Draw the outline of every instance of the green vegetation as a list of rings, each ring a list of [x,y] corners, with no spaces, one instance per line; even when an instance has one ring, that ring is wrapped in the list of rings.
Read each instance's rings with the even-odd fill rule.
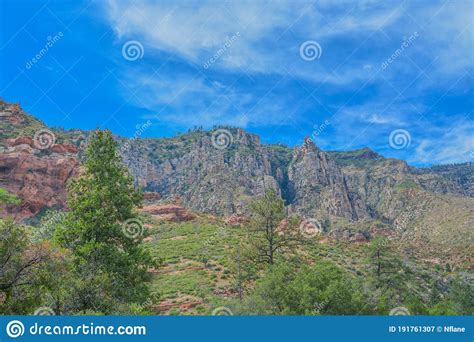
[[[147,270],[154,265],[150,256],[141,246],[143,228],[134,209],[141,204],[141,194],[133,186],[133,180],[128,171],[122,164],[117,152],[117,144],[114,140],[110,131],[95,131],[86,152],[85,172],[81,176],[70,183],[68,204],[70,208],[62,229],[57,231],[56,238],[60,245],[71,250],[73,257],[74,272],[84,280],[75,287],[75,294],[80,297],[77,309],[84,312],[88,310],[98,310],[105,313],[110,312],[114,306],[129,303],[144,303],[149,295],[146,281],[149,277]]]
[[[141,204],[141,194],[134,189],[132,179],[116,154],[117,146],[110,132],[99,132],[92,136],[85,157],[85,172],[69,185],[68,213],[47,209],[39,215],[34,227],[20,224],[10,219],[0,219],[0,314],[33,314],[37,308],[47,306],[57,314],[208,314],[217,306],[227,306],[236,314],[342,315],[357,314],[388,314],[392,308],[404,306],[413,314],[473,314],[474,301],[468,262],[455,258],[470,252],[455,251],[450,254],[436,246],[430,252],[420,248],[421,242],[377,237],[366,243],[352,243],[330,239],[325,236],[302,239],[297,228],[299,222],[288,217],[282,198],[270,191],[250,204],[252,214],[249,221],[233,227],[218,218],[201,215],[189,222],[176,223],[157,220],[150,215],[138,214],[137,209]],[[191,139],[195,143],[207,133],[197,129],[189,134],[146,144],[137,140],[131,148],[165,159],[181,155]],[[371,155],[367,149],[339,155],[339,163],[378,163],[384,159]],[[273,169],[284,168],[291,159],[291,149],[272,145],[270,160]],[[368,232],[374,222],[354,222],[331,222],[331,227]],[[0,203],[19,204],[17,198],[0,188]],[[412,189],[418,185],[410,179],[397,182],[396,190]],[[441,200],[433,209],[432,219],[440,220],[444,211]],[[459,219],[451,224],[458,226],[469,220],[467,216],[455,215]],[[423,261],[422,254],[439,256],[440,261]],[[470,232],[467,222],[460,236],[466,240]],[[238,149],[241,156],[253,151]],[[430,236],[438,236],[430,230]]]
[[[403,179],[403,180],[396,184],[395,189],[398,191],[400,191],[408,189],[421,189],[420,185],[418,184],[412,179],[406,178],[408,179]]]
[[[340,166],[351,166],[359,168],[366,168],[375,166],[380,163],[384,162],[384,158],[368,148],[357,149],[359,150],[347,151],[333,151],[328,153],[333,160]]]
[[[255,200],[249,205],[252,213],[250,221],[246,228],[248,233],[247,240],[250,250],[256,262],[262,262],[271,265],[275,264],[275,259],[282,254],[289,253],[297,248],[301,240],[301,237],[294,220],[290,220],[282,221],[286,218],[284,202],[273,190],[269,190],[260,198]]]
[[[20,204],[21,201],[14,195],[7,192],[5,189],[1,188],[0,189],[0,205],[1,203],[6,204]]]
[[[44,215],[41,226],[36,230],[17,224],[11,219],[0,221],[0,289],[4,303],[0,313],[32,314],[36,307],[47,306],[57,314],[92,313],[107,314],[129,312],[134,306],[143,304],[151,297],[147,282],[150,277],[149,268],[156,265],[148,251],[142,247],[143,228],[134,209],[141,204],[141,193],[134,189],[132,179],[117,153],[117,145],[109,131],[96,131],[92,137],[86,153],[85,172],[70,184],[68,205],[70,210],[67,214],[51,213]],[[16,200],[2,192],[1,202],[10,202]]]
[[[273,266],[264,277],[257,281],[253,294],[246,299],[243,305],[244,312],[268,315],[278,314],[293,315],[353,315],[370,313],[367,297],[362,288],[362,284],[331,262],[327,261],[321,261],[312,266],[287,263]]]

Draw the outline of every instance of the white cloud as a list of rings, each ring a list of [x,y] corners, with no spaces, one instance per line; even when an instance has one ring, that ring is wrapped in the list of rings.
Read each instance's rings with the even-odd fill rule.
[[[433,72],[456,73],[473,65],[473,35],[472,16],[473,4],[466,1],[448,2],[400,3],[393,7],[393,3],[375,1],[363,1],[356,3],[352,1],[265,1],[189,1],[177,3],[173,1],[117,1],[109,0],[104,9],[108,21],[120,39],[131,37],[144,43],[147,49],[155,49],[175,54],[198,66],[202,65],[219,50],[228,38],[239,32],[240,36],[216,63],[215,67],[237,71],[284,74],[290,69],[293,76],[317,81],[340,84],[359,79],[365,79],[369,76],[364,67],[368,61],[361,61],[356,52],[366,40],[373,48],[371,57],[383,56],[385,44],[401,41],[402,37],[416,30],[421,36],[407,54],[413,59],[421,52],[437,62]],[[309,64],[299,60],[298,49],[300,44],[311,39],[319,41],[323,48],[323,55],[328,59]],[[332,60],[343,63],[337,67],[338,77],[334,77]],[[418,71],[412,63],[398,63],[398,67],[407,66]],[[343,39],[345,46],[333,45],[335,39]],[[388,39],[381,34],[375,39],[374,35],[381,28]],[[350,59],[340,58],[341,48]],[[397,75],[397,67],[394,67],[389,77]],[[388,57],[392,47],[385,52]]]
[[[446,127],[440,132],[440,136],[433,138],[425,138],[421,140],[417,146],[415,155],[410,158],[410,161],[420,163],[441,164],[461,162],[473,159],[474,147],[474,121],[465,118],[453,123],[451,127]]]
[[[201,66],[220,49],[227,39],[239,32],[239,37],[214,66],[219,68],[256,73],[269,73],[286,74],[288,70],[292,70],[291,75],[316,81],[340,84],[367,77],[367,72],[359,65],[352,65],[354,61],[348,60],[338,71],[340,77],[335,77],[332,71],[318,63],[308,64],[299,58],[299,45],[305,41],[313,39],[329,42],[335,36],[353,37],[361,34],[368,35],[374,30],[393,24],[403,15],[401,8],[386,6],[367,6],[373,2],[364,2],[357,6],[350,2],[344,2],[334,7],[334,2],[320,1],[315,2],[273,1],[189,1],[178,4],[172,1],[151,2],[147,1],[138,4],[134,1],[110,1],[105,8],[107,19],[120,39],[131,38],[141,41],[148,48],[166,51]]]

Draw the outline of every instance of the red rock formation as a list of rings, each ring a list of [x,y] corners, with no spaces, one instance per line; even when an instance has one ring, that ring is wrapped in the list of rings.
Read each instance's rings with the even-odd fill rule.
[[[171,204],[167,204],[165,205],[148,205],[143,207],[142,212],[148,213],[152,215],[152,217],[158,220],[165,220],[175,222],[189,221],[195,218],[195,215],[191,214],[184,208],[180,206]]]
[[[30,137],[17,137],[19,138],[11,139],[6,139],[5,141],[7,146],[13,147],[16,146],[23,144],[29,145],[30,147],[34,147],[34,143],[32,138]]]
[[[51,147],[50,146],[50,151],[57,153],[71,153],[76,154],[78,151],[77,147],[73,145],[69,144],[56,144]]]
[[[1,215],[13,215],[18,219],[22,219],[37,214],[43,206],[54,207],[64,207],[66,202],[66,184],[69,179],[77,174],[79,165],[76,157],[66,156],[58,158],[43,157],[39,157],[33,154],[33,150],[25,144],[20,144],[14,150],[0,153],[0,187],[4,188],[10,192],[17,195],[22,201],[22,204],[18,206],[9,205]]]
[[[5,121],[11,124],[17,125],[22,124],[25,120],[24,116],[20,115],[17,115],[22,111],[20,105],[21,104],[9,104],[5,102],[0,98],[0,121]]]
[[[143,195],[144,200],[147,201],[154,201],[159,200],[161,199],[161,195],[159,193],[155,192],[144,192]]]

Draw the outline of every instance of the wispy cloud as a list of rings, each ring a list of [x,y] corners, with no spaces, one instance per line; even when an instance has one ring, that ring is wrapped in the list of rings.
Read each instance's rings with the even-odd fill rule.
[[[448,126],[438,130],[439,135],[433,134],[433,137],[428,137],[421,140],[416,148],[416,153],[408,160],[415,163],[439,164],[454,163],[474,160],[474,121],[469,118],[462,118]]]
[[[437,161],[461,159],[469,144],[466,140],[469,126],[448,129],[434,113],[440,100],[453,94],[464,94],[472,90],[473,48],[472,3],[461,1],[404,2],[398,3],[369,0],[357,2],[349,1],[230,1],[142,2],[109,0],[103,7],[105,18],[116,34],[119,43],[131,39],[140,41],[145,46],[145,56],[140,66],[123,64],[123,76],[130,88],[139,90],[134,101],[157,113],[161,120],[180,126],[229,124],[245,127],[293,126],[299,134],[311,134],[311,126],[330,116],[332,125],[319,136],[325,148],[338,149],[371,146],[392,155],[387,145],[387,137],[393,129],[405,128],[414,134],[411,149],[397,152],[402,157],[425,163],[430,157]],[[309,40],[317,41],[321,47],[321,58],[311,62],[300,58],[300,45]],[[433,141],[440,138],[449,140],[443,149],[433,147]],[[457,115],[464,108],[457,108],[443,115]],[[461,138],[445,133],[434,133],[438,130],[456,132]],[[396,55],[387,67],[382,67],[383,62]],[[149,78],[150,73],[159,67],[158,75]],[[425,120],[430,121],[428,127],[419,123]],[[122,92],[126,98],[128,90],[126,86]],[[406,41],[415,34],[416,40]],[[458,154],[454,144],[459,144]]]

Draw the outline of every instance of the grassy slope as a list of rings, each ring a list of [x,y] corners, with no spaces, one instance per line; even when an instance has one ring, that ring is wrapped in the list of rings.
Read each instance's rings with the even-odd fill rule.
[[[159,293],[161,297],[152,307],[152,311],[159,314],[210,314],[213,308],[224,305],[232,306],[237,294],[232,289],[229,266],[231,262],[231,250],[241,236],[242,228],[225,225],[222,221],[201,217],[193,221],[184,223],[156,222],[148,218],[149,234],[147,245],[155,256],[163,260],[163,265],[154,274],[152,287],[154,292]],[[445,264],[449,262],[455,274],[468,271],[469,259],[466,257],[469,249],[433,245],[427,247],[425,239],[410,239],[399,240],[396,244],[407,270],[404,275],[408,288],[417,295],[428,298],[429,294],[429,286],[433,280],[453,275],[445,272]],[[323,240],[316,238],[308,241],[299,253],[310,263],[323,259],[331,260],[358,277],[366,278],[367,274],[366,260],[367,252],[367,245]],[[207,265],[202,261],[209,258]]]

